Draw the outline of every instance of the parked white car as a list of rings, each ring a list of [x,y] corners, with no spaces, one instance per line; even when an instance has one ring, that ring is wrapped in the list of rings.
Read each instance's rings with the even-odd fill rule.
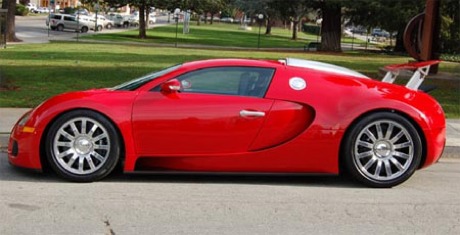
[[[108,19],[113,21],[114,26],[121,27],[125,27],[125,28],[129,27],[130,24],[129,19],[130,19],[130,15],[123,15],[116,13],[110,13],[107,17]]]
[[[89,21],[78,19],[77,17],[73,15],[63,14],[51,14],[47,17],[46,21],[46,25],[50,27],[50,29],[60,31],[68,30],[79,31],[83,33],[85,33],[89,30],[91,26]]]
[[[32,12],[42,14],[49,13],[49,9],[44,7],[39,7],[34,10],[32,10]]]
[[[27,3],[26,8],[31,12],[35,12],[33,11],[37,9],[37,6],[33,3],[29,3],[31,2]]]
[[[109,19],[102,15],[97,15],[97,20],[99,25],[99,21],[103,26],[103,27],[107,29],[111,29],[114,25],[114,21]],[[95,18],[96,18],[95,14],[94,17]]]
[[[131,26],[138,27],[139,25],[139,13],[140,12],[136,11],[134,13],[130,15],[129,21]],[[155,24],[156,22],[156,14],[157,13],[153,12],[149,14],[148,20],[148,24]]]
[[[97,21],[96,23],[96,19],[95,16],[93,16],[79,15],[80,22],[82,22],[88,25],[89,27],[89,29],[97,31],[102,31],[104,27],[103,22],[101,21]],[[96,25],[97,22],[97,27]]]

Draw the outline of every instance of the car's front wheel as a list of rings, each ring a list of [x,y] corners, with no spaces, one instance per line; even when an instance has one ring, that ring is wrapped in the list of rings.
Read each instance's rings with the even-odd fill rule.
[[[347,134],[344,144],[344,163],[347,170],[355,179],[371,187],[393,187],[407,180],[415,171],[420,163],[422,155],[422,141],[417,131],[412,123],[402,116],[395,113],[385,112],[381,112],[371,114],[363,118],[356,123]]]
[[[120,141],[116,130],[113,125],[107,118],[100,114],[89,110],[75,110],[64,114],[56,119],[51,125],[46,140],[46,152],[48,161],[53,170],[62,177],[71,181],[88,182],[101,179],[111,173],[115,167],[118,161],[120,153]]]

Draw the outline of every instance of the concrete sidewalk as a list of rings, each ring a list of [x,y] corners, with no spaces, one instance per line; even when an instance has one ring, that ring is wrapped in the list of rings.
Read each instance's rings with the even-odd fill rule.
[[[0,148],[6,148],[8,143],[9,134],[13,126],[23,114],[30,109],[24,108],[0,108]],[[446,149],[444,153],[444,157],[460,157],[460,119],[447,119],[447,138]]]

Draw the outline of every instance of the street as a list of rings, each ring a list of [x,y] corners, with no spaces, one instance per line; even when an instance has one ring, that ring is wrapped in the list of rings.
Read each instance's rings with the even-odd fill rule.
[[[370,232],[380,234],[459,234],[460,230],[460,159],[442,159],[438,164],[418,172],[407,182],[392,189],[371,189],[334,176],[240,176],[156,175],[124,175],[118,172],[103,181],[92,183],[72,183],[63,181],[54,175],[29,172],[8,165],[6,153],[0,153],[0,234],[144,234],[259,234],[366,234]]]
[[[27,43],[45,43],[51,40],[66,40],[75,39],[83,35],[93,34],[122,32],[123,31],[136,29],[132,27],[127,29],[123,28],[104,29],[100,32],[95,32],[91,30],[84,34],[70,31],[62,31],[48,30],[48,27],[46,25],[46,19],[47,15],[43,15],[39,16],[25,17],[16,16],[16,36],[24,42]],[[166,25],[167,21],[167,16],[157,16],[157,22],[154,26]],[[150,27],[154,27],[151,24]]]

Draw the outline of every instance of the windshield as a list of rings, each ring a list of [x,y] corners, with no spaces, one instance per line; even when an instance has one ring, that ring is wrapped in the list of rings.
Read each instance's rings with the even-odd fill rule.
[[[178,64],[178,65],[173,66],[162,70],[151,73],[144,76],[127,82],[117,86],[113,87],[112,90],[121,90],[132,91],[153,80],[179,68],[182,64]]]

